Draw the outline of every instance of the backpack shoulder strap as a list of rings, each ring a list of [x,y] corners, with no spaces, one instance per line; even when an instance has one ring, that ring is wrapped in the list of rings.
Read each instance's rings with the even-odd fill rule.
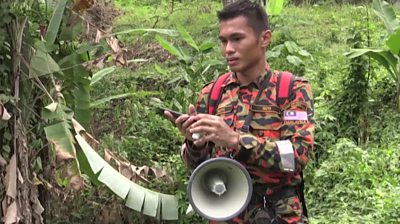
[[[222,85],[231,74],[230,72],[228,73],[226,73],[218,77],[211,88],[211,90],[208,99],[208,109],[207,113],[210,114],[215,114],[216,110],[216,108],[218,105],[221,99],[222,95]]]
[[[278,106],[282,109],[284,106],[284,104],[291,94],[293,90],[294,81],[294,77],[295,78],[293,74],[289,72],[280,72],[278,75],[276,91],[277,91],[276,101]],[[301,177],[302,181],[296,187],[297,193],[300,200],[302,204],[303,214],[307,217],[308,217],[308,213],[305,200],[304,191],[304,183],[303,172],[300,172]]]
[[[285,105],[283,105],[289,97],[292,91],[294,82],[294,76],[292,73],[284,71],[285,72],[281,72],[278,74],[276,91],[277,93],[276,99],[277,105],[281,108]]]

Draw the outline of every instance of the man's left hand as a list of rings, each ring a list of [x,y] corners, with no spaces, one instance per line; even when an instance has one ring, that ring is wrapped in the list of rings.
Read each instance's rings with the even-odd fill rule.
[[[195,141],[195,144],[204,144],[207,142],[214,142],[216,146],[221,146],[235,149],[239,148],[239,134],[230,128],[221,117],[213,115],[207,114],[197,114],[195,118],[196,122],[193,123],[190,127],[190,133],[201,133],[204,135],[200,139]]]

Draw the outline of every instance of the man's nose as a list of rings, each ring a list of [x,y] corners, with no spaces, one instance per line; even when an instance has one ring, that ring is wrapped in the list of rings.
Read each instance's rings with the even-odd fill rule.
[[[231,54],[235,52],[234,46],[233,46],[232,42],[228,41],[225,48],[225,53],[227,54]]]

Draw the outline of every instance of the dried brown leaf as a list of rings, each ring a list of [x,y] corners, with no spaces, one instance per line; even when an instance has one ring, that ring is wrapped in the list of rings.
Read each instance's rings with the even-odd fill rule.
[[[7,167],[7,172],[5,177],[6,195],[11,198],[14,199],[16,199],[17,195],[17,171],[16,160],[16,156],[14,153],[12,157],[11,157],[9,165]]]
[[[74,119],[72,119],[73,126],[75,130],[75,132],[80,134],[85,140],[85,141],[89,143],[89,144],[93,149],[97,149],[98,148],[100,144],[92,135],[87,132],[79,122]]]
[[[127,52],[125,48],[124,50],[120,52],[115,55],[115,65],[120,66],[127,66]]]
[[[74,3],[73,8],[71,8],[75,11],[87,10],[88,9],[92,7],[95,3],[95,1],[93,0],[75,0]]]
[[[7,165],[7,161],[0,155],[0,166],[6,166]]]
[[[171,182],[173,182],[173,178],[169,175],[168,175],[166,171],[161,168],[151,168],[151,170],[152,170],[154,174],[157,179],[161,179],[167,182],[173,183]]]
[[[24,180],[20,171],[18,167],[17,169],[17,176],[19,183],[23,184],[24,182]]]
[[[13,202],[7,206],[5,213],[3,210],[4,214],[4,223],[7,224],[12,224],[17,223],[19,222],[18,211],[18,206],[16,201],[14,199]]]
[[[105,160],[109,163],[111,163],[115,162],[115,164],[118,168],[118,171],[120,166],[121,161],[114,153],[107,149],[105,149],[104,154],[105,152],[104,158],[105,156]]]
[[[97,29],[95,40],[95,43],[99,43],[101,38],[103,37],[103,32]]]
[[[33,200],[32,205],[33,212],[36,214],[36,217],[40,217],[40,223],[43,223],[43,219],[41,214],[44,212],[44,209],[39,200],[37,194]]]
[[[73,189],[77,191],[81,190],[82,188],[83,190],[84,184],[84,180],[81,176],[77,175],[73,176],[72,176],[70,180],[69,186]]]
[[[12,117],[11,116],[8,112],[4,106],[5,105],[0,104],[0,118],[3,120],[8,120]]]
[[[134,171],[129,163],[125,162],[121,162],[119,167],[119,171],[121,174],[129,179],[133,179],[131,178],[135,176],[135,175]]]
[[[143,166],[141,168],[140,166],[137,170],[137,173],[141,176],[146,177],[148,176],[149,168],[148,166]]]
[[[106,41],[111,48],[114,53],[118,53],[122,51],[122,49],[119,45],[119,41],[116,37],[112,36],[110,36],[106,38]]]
[[[11,224],[16,223],[19,221],[18,212],[18,205],[16,201],[17,195],[17,171],[16,156],[14,153],[12,157],[11,156],[10,162],[6,169],[6,175],[4,179],[4,183],[6,190],[6,194],[3,201],[2,202],[2,208],[4,216],[3,221],[5,222],[3,223]]]
[[[56,155],[57,161],[62,161],[66,160],[75,159],[75,157],[69,153],[65,151],[64,151],[62,146],[58,144],[56,144],[56,142],[51,141],[49,142],[53,143],[56,151]]]
[[[112,155],[111,155],[109,150],[106,149],[104,152],[104,156],[105,162],[106,160],[109,164],[112,158]]]

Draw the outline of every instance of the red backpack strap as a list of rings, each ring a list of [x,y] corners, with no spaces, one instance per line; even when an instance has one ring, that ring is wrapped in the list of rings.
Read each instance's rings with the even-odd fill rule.
[[[277,91],[277,95],[276,99],[277,105],[281,108],[290,95],[292,91],[293,87],[294,80],[294,76],[292,73],[284,71],[285,72],[280,72],[278,75],[276,91]]]
[[[221,99],[222,93],[222,85],[231,74],[232,73],[225,73],[217,78],[217,79],[214,83],[211,89],[208,100],[208,114],[215,114],[216,110],[216,108],[218,105]]]
[[[277,93],[277,97],[276,100],[277,104],[281,109],[282,111],[285,102],[290,96],[293,90],[294,80],[295,76],[292,73],[288,72],[280,72],[278,75],[277,85],[276,89]],[[308,218],[308,214],[304,195],[304,183],[303,172],[301,171],[300,173],[302,182],[296,186],[296,190],[300,200],[302,204],[303,212],[303,214]]]

